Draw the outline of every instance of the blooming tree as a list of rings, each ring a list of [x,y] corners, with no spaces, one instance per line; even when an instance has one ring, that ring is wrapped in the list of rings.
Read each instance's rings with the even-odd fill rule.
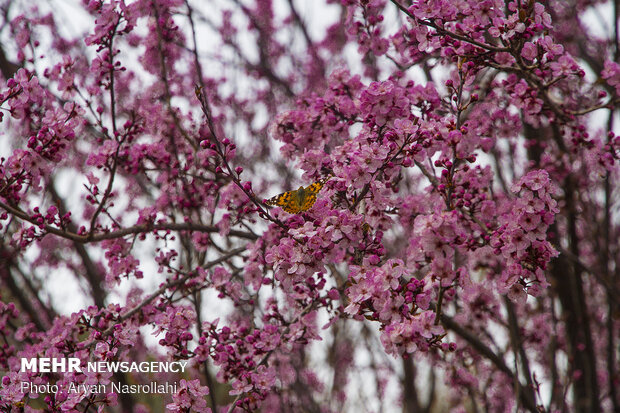
[[[618,197],[620,139],[614,133],[620,84],[617,2],[587,0],[333,0],[321,5],[299,1],[81,0],[69,12],[54,0],[37,6],[27,1],[1,0],[1,70],[0,249],[0,411],[143,411],[163,409],[180,412],[501,411],[620,411],[620,302]],[[77,357],[83,361],[189,361],[183,377],[166,374],[75,372],[48,374],[20,370],[20,359]],[[161,382],[179,380],[175,393],[149,399],[128,393],[68,392],[65,385]],[[70,314],[56,298],[63,289],[87,304]],[[60,390],[41,394],[21,388],[21,382],[58,385]],[[301,188],[266,201],[269,197],[302,184]]]

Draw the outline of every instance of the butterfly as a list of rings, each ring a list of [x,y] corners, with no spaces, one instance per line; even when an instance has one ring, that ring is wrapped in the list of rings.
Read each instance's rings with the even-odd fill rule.
[[[327,176],[312,184],[306,187],[301,186],[296,190],[288,191],[271,198],[265,202],[266,205],[282,207],[287,213],[296,214],[309,210],[314,204],[317,198],[317,195],[324,185],[332,176]]]

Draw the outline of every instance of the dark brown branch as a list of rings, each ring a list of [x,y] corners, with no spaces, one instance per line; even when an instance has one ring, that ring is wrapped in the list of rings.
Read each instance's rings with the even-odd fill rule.
[[[490,51],[499,52],[507,52],[511,49],[483,43],[482,43],[462,35],[449,31],[438,26],[435,23],[417,18],[412,14],[402,5],[396,0],[390,0],[395,5],[404,13],[410,18],[420,24],[430,27],[434,29],[439,33],[443,35],[451,37],[455,39],[463,41],[479,47],[486,50]]]
[[[0,46],[0,72],[4,78],[4,79],[8,79],[12,78],[20,67],[20,66],[8,60],[4,51],[4,48]]]
[[[99,339],[107,337],[114,331],[115,325],[124,321],[136,314],[145,306],[158,297],[168,289],[181,285],[195,275],[192,271],[184,276],[176,280],[172,281],[166,283],[148,296],[136,306],[119,316],[113,325],[104,330]],[[203,268],[207,269],[219,264],[246,250],[245,246],[233,250],[221,257],[206,264]],[[94,342],[90,344],[96,344]]]
[[[78,242],[85,243],[99,242],[99,241],[119,238],[127,235],[145,233],[159,231],[188,231],[218,233],[221,230],[215,226],[198,224],[187,222],[181,223],[142,224],[114,230],[109,232],[102,232],[87,236],[64,230],[48,225],[43,227],[47,233],[52,234]],[[35,220],[31,218],[28,214],[21,210],[0,202],[0,207],[14,216],[30,223],[38,226]],[[230,230],[229,235],[250,240],[256,240],[258,237],[254,234],[248,232],[235,230]]]
[[[76,252],[79,255],[85,270],[84,276],[89,284],[94,302],[97,307],[101,308],[105,307],[106,291],[102,288],[101,284],[104,278],[90,256],[83,243],[73,240],[73,244]],[[58,206],[60,216],[67,214],[67,209],[62,198],[60,197],[55,188],[54,181],[51,181],[48,186],[48,189],[52,197],[53,202]],[[73,223],[69,223],[66,228],[74,234],[77,230]]]
[[[14,277],[13,270],[16,265],[13,259],[13,253],[4,246],[5,245],[0,244],[0,279],[8,288],[12,295],[18,302],[22,310],[28,315],[28,319],[33,322],[36,327],[39,331],[45,331],[47,328],[40,316],[40,312],[32,305],[31,298],[26,296],[21,288],[17,284]],[[48,316],[52,317],[55,315],[51,314]]]
[[[513,349],[515,360],[519,359],[521,363],[522,374],[525,378],[527,386],[523,391],[528,393],[528,397],[535,401],[534,384],[532,378],[531,370],[529,366],[529,363],[521,335],[516,313],[513,304],[508,297],[504,296],[504,304],[506,308],[508,316],[508,323],[511,341]],[[520,384],[517,379],[516,383]]]
[[[502,358],[496,354],[473,333],[464,328],[450,317],[442,313],[441,318],[442,325],[447,329],[453,332],[470,344],[472,348],[478,352],[482,356],[486,358],[502,372],[507,375],[509,379],[513,382],[518,379],[509,367],[507,366]],[[535,401],[528,392],[524,391],[524,386],[518,385],[518,396],[523,406],[528,410],[534,413],[538,413],[538,409]]]

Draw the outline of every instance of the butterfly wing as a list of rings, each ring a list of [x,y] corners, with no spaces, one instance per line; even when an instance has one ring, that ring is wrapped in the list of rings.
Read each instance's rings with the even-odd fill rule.
[[[317,199],[317,195],[324,185],[331,177],[325,177],[305,188],[301,187],[297,190],[292,191],[288,191],[273,197],[266,201],[266,205],[282,207],[287,213],[295,214],[306,211],[312,207]]]
[[[296,191],[288,191],[281,194],[275,196],[266,201],[265,204],[271,206],[282,206],[286,205],[293,196],[295,192]]]
[[[302,211],[301,207],[298,201],[297,196],[292,196],[288,203],[286,205],[282,205],[282,208],[287,212],[291,214],[296,214]]]
[[[315,202],[317,198],[317,194],[315,193],[310,194],[309,192],[304,198],[300,208],[300,212],[309,210],[313,205]]]
[[[283,208],[286,212],[294,214],[299,212],[300,207],[297,198],[297,191],[288,191],[273,197],[265,202],[266,205],[275,206],[279,206]]]
[[[325,177],[305,188],[303,202],[301,202],[301,211],[306,211],[312,207],[317,199],[317,195],[323,187],[324,185],[331,177]]]

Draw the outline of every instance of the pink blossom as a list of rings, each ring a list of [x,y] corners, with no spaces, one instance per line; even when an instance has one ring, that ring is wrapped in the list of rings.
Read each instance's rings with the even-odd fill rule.
[[[188,381],[182,378],[179,382],[179,389],[176,394],[172,395],[173,403],[167,404],[166,408],[173,412],[184,412],[190,409],[197,412],[210,413],[212,410],[208,407],[204,397],[209,394],[208,387],[201,385],[199,380],[194,380]]]
[[[526,42],[523,47],[522,51],[521,52],[522,57],[529,60],[534,60],[537,56],[538,52],[536,46],[536,45],[531,42]]]

